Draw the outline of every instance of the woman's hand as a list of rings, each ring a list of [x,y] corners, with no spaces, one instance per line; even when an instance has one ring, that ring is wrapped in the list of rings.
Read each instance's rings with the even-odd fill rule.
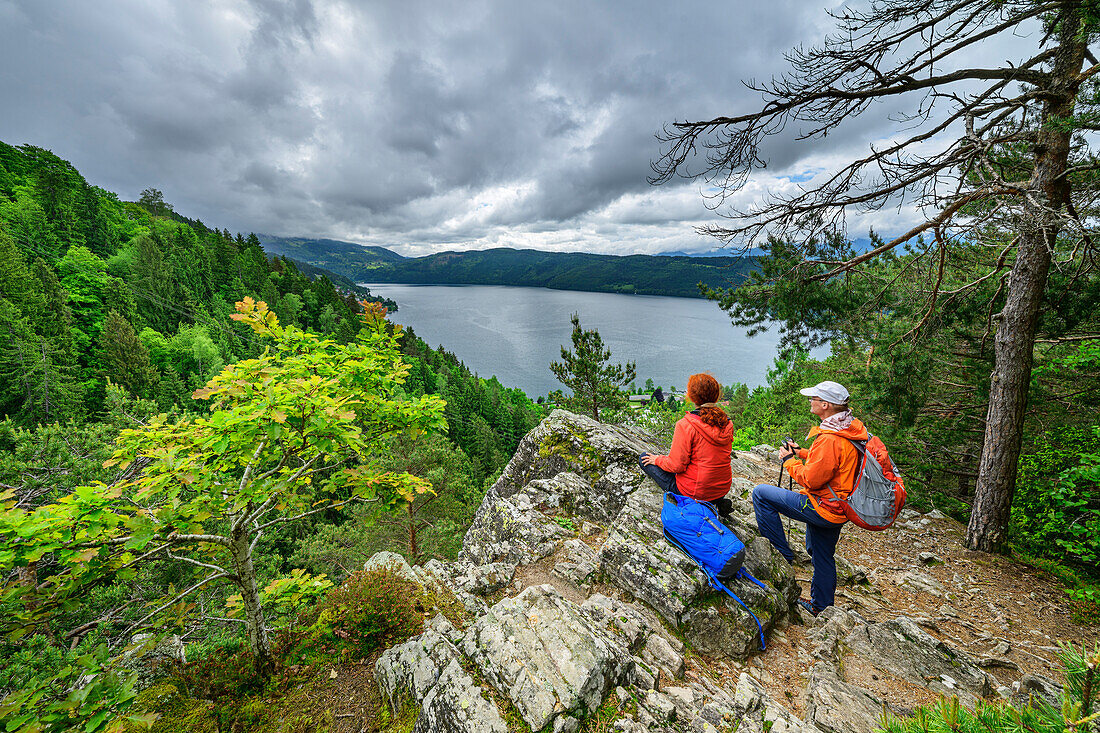
[[[645,453],[641,459],[642,464],[646,466],[652,465],[656,463],[656,459],[660,456],[654,455],[656,454]]]

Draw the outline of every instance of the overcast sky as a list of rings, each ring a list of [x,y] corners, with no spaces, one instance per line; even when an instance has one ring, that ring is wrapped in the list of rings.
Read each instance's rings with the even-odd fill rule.
[[[741,79],[769,77],[784,70],[783,52],[800,43],[815,43],[833,26],[823,9],[836,3],[777,0],[758,2],[521,1],[435,2],[417,0],[0,0],[0,141],[44,147],[73,162],[90,181],[132,200],[146,187],[159,188],[180,213],[235,231],[329,238],[386,246],[407,255],[502,246],[625,254],[711,250],[716,242],[694,233],[693,226],[717,220],[705,206],[698,181],[651,187],[645,179],[661,148],[653,135],[667,122],[749,111],[760,102]],[[769,172],[752,178],[744,199],[823,170],[893,132],[888,109],[878,109],[826,141],[795,145],[775,140]],[[852,235],[863,236],[867,223],[888,234],[908,226],[909,216],[889,211],[853,224]]]

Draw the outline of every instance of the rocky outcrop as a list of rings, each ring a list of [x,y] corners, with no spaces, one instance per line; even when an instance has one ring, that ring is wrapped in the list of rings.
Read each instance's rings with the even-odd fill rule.
[[[418,710],[414,731],[469,733],[528,730],[538,733],[572,733],[599,710],[603,722],[609,709],[618,718],[600,729],[619,731],[746,731],[750,733],[870,733],[878,727],[883,708],[905,715],[907,702],[882,699],[861,681],[883,677],[927,691],[957,695],[967,705],[993,693],[992,680],[975,662],[933,637],[907,617],[872,624],[854,612],[833,608],[809,621],[812,649],[805,693],[806,720],[798,719],[747,673],[719,681],[688,671],[690,657],[737,662],[758,653],[760,632],[749,613],[726,595],[713,591],[697,567],[664,540],[659,517],[663,495],[637,466],[638,453],[661,450],[647,434],[557,410],[524,439],[512,461],[486,495],[455,562],[411,567],[397,555],[379,554],[368,565],[388,567],[423,586],[454,594],[466,613],[458,628],[439,615],[419,636],[384,652],[375,665],[383,696],[396,708],[413,704]],[[760,621],[765,635],[801,618],[793,607],[800,593],[791,568],[756,531],[750,492],[756,483],[776,481],[779,467],[774,448],[760,447],[732,455],[734,513],[723,522],[747,544],[745,566],[765,587],[740,578],[729,586]],[[838,557],[840,584],[858,587],[872,582],[864,569]],[[923,593],[936,590],[915,566],[903,580]],[[794,525],[790,543],[800,550],[802,535]],[[921,527],[919,514],[905,520]]]
[[[597,576],[645,603],[708,653],[740,660],[759,647],[759,632],[755,621],[737,602],[711,589],[694,563],[664,541],[659,517],[663,495],[638,467],[638,453],[660,451],[648,436],[625,428],[603,425],[586,417],[558,410],[524,438],[514,458],[488,493],[466,537],[460,559],[477,563],[500,562],[530,564],[554,555],[553,575],[586,590]],[[726,522],[748,546],[746,567],[769,588],[765,591],[745,578],[736,580],[729,587],[762,622],[765,632],[786,618],[798,592],[789,565],[758,536],[748,495],[752,485],[746,478],[739,484],[734,516]],[[762,477],[766,462],[756,453],[738,453],[740,468]],[[599,542],[586,545],[575,536],[584,522],[607,530]]]

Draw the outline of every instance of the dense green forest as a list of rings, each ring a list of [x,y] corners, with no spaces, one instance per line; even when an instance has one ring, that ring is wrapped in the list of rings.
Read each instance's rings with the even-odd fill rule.
[[[438,253],[418,258],[405,258],[381,247],[365,247],[331,240],[299,239],[261,235],[261,240],[269,251],[331,270],[359,282],[381,282],[435,284],[468,284],[543,287],[554,289],[688,297],[701,297],[700,283],[712,288],[739,284],[755,266],[750,258],[630,255],[624,256],[549,252],[524,249],[498,248],[480,251]]]
[[[354,492],[293,524],[278,524],[259,537],[250,560],[259,588],[306,599],[348,576],[370,555],[384,547],[422,558],[453,556],[483,492],[543,412],[520,391],[475,376],[449,352],[428,347],[411,332],[385,322],[385,303],[349,282],[265,252],[256,235],[231,234],[178,215],[153,188],[133,203],[88,183],[69,163],[41,148],[0,144],[0,507],[2,511],[5,641],[0,641],[0,691],[12,694],[0,716],[12,731],[34,721],[9,716],[30,706],[50,730],[78,719],[100,730],[132,699],[132,678],[107,672],[112,658],[136,630],[181,622],[195,604],[232,616],[233,585],[210,585],[189,596],[178,593],[202,578],[202,564],[218,561],[209,553],[189,556],[170,541],[155,550],[150,538],[204,525],[215,532],[221,524],[204,508],[189,516],[184,524],[131,534],[122,557],[108,548],[80,555],[108,529],[104,515],[123,523],[184,522],[181,508],[198,502],[198,491],[157,504],[151,486],[136,516],[117,504],[118,491],[158,476],[156,460],[128,463],[137,454],[158,455],[148,442],[160,435],[171,445],[229,424],[223,416],[243,412],[242,385],[261,390],[258,403],[270,412],[284,378],[288,404],[274,411],[274,427],[295,422],[291,411],[302,404],[324,405],[321,394],[299,392],[329,370],[335,385],[357,369],[372,378],[331,404],[371,404],[351,412],[331,407],[305,443],[293,449],[289,434],[275,441],[286,461],[306,454],[335,416],[348,422],[316,457],[338,454],[339,439],[353,448],[346,458],[364,478],[357,490],[386,500],[347,507]],[[228,438],[191,473],[195,485],[233,472],[233,448]],[[240,638],[231,619],[193,628],[192,644]],[[81,673],[98,669],[105,672],[79,694],[89,696],[78,712],[64,701]],[[312,484],[350,492],[337,470],[318,473]],[[430,434],[419,436],[412,405],[426,405]],[[219,397],[208,386],[235,373],[235,382]],[[268,620],[278,625],[280,606],[270,608]],[[290,379],[295,364],[306,364],[301,376]],[[257,412],[243,426],[265,424]],[[250,323],[249,307],[265,318]],[[388,367],[373,364],[386,353]]]

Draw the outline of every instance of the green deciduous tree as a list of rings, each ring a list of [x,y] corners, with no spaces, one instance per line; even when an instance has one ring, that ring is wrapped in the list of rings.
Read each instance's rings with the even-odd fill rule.
[[[143,190],[139,197],[138,204],[155,216],[165,216],[173,211],[173,207],[165,201],[163,193],[160,190],[150,187]]]
[[[238,589],[249,642],[258,667],[267,671],[273,661],[253,556],[258,541],[269,528],[363,500],[390,506],[428,489],[424,479],[379,470],[370,458],[380,439],[396,431],[435,431],[443,428],[443,402],[432,396],[409,399],[401,388],[407,369],[381,318],[367,324],[356,343],[341,345],[291,327],[283,328],[265,304],[244,300],[236,317],[271,342],[265,354],[227,367],[194,396],[212,402],[210,415],[167,421],[162,415],[141,428],[122,432],[112,462],[125,472],[113,485],[82,486],[56,502],[28,512],[17,508],[10,493],[0,494],[0,570],[25,565],[50,554],[53,559],[51,574],[38,588],[46,595],[33,606],[38,614],[72,598],[91,582],[126,572],[142,559],[162,557],[192,564],[205,570],[201,580],[173,594],[129,628],[136,630],[208,583],[230,582]],[[28,593],[26,585],[7,586],[2,600],[10,605]],[[29,622],[30,605],[6,620],[7,627]]]
[[[573,391],[572,397],[565,398],[565,404],[572,409],[582,410],[598,421],[600,409],[621,407],[627,402],[621,388],[636,380],[635,363],[629,361],[626,365],[610,363],[611,351],[604,346],[598,330],[582,330],[578,313],[571,316],[573,351],[561,348],[561,362],[553,362],[548,366],[558,380]]]

